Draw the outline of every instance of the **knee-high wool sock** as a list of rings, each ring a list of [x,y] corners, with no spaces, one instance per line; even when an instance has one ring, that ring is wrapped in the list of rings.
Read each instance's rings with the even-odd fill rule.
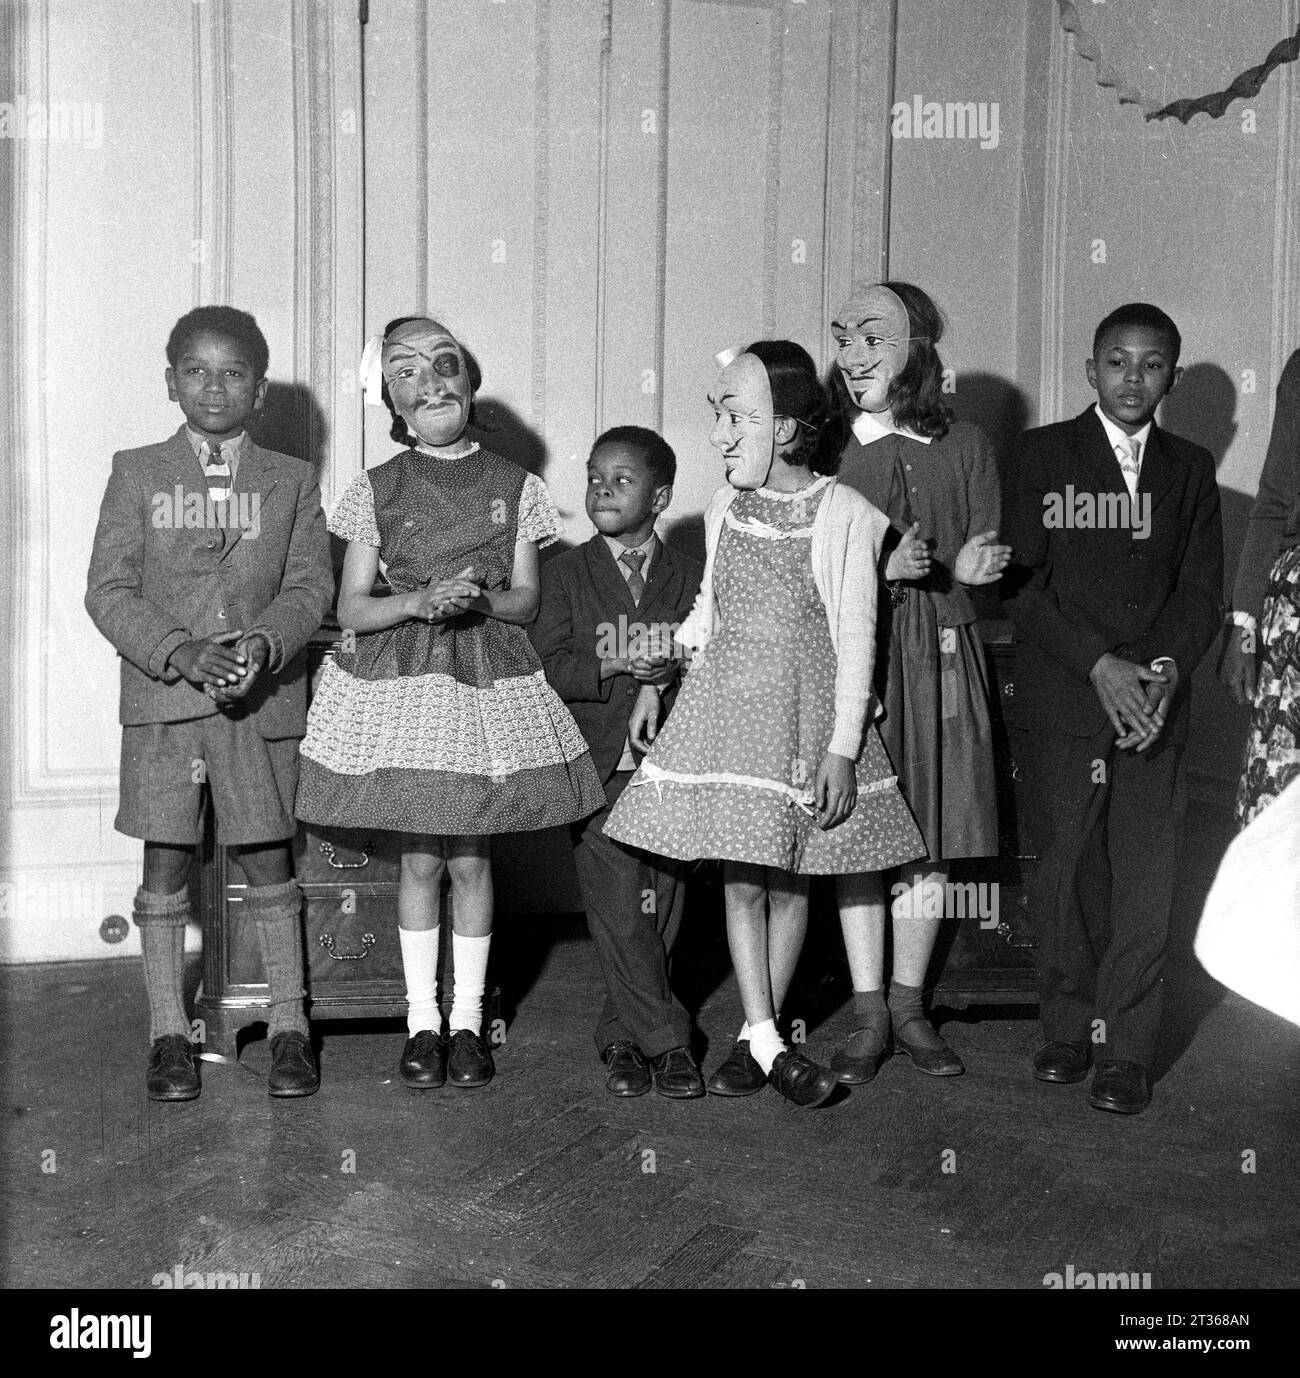
[[[302,895],[296,879],[279,884],[248,888],[247,895],[248,914],[255,926],[268,986],[268,1038],[287,1032],[310,1033],[304,1006],[305,995],[301,913]]]
[[[133,917],[141,937],[145,986],[150,1009],[150,1041],[166,1035],[190,1035],[190,1027],[183,1005],[184,939],[186,926],[191,917],[191,906],[188,888],[164,896],[139,888],[135,897]]]
[[[448,1023],[449,1033],[464,1029],[481,1035],[483,1016],[482,1006],[491,938],[490,934],[479,937],[473,937],[453,932],[452,939],[453,950],[454,984],[453,1004]]]
[[[408,1003],[408,1036],[413,1037],[424,1029],[439,1034],[443,1024],[438,999],[437,969],[441,925],[425,930],[410,930],[398,928]]]

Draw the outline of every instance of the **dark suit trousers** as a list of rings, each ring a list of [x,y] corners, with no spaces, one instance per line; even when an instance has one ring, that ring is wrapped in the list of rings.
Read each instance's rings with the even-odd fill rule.
[[[1030,833],[1040,860],[1030,890],[1039,929],[1038,959],[1042,1032],[1047,1040],[1093,1044],[1093,1057],[1132,1061],[1151,1068],[1162,1009],[1162,965],[1168,934],[1178,848],[1186,807],[1182,744],[1164,740],[1141,754],[1117,750],[1109,725],[1101,734],[1078,738],[1031,731],[1024,751],[1032,814]]]
[[[571,829],[576,865],[588,922],[608,991],[594,1035],[598,1053],[615,1041],[633,1041],[649,1058],[690,1042],[690,1021],[686,1010],[670,991],[667,960],[680,927],[685,895],[683,868],[676,862],[620,845],[601,831],[611,809],[632,776],[632,772],[615,772],[606,784],[607,806]]]

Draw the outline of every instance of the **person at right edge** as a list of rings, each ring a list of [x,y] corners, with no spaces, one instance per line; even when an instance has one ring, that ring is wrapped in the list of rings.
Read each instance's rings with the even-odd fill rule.
[[[1146,1109],[1161,1017],[1163,964],[1186,801],[1185,758],[1191,673],[1218,633],[1223,614],[1220,501],[1210,452],[1155,425],[1155,409],[1179,379],[1180,334],[1171,318],[1151,304],[1119,306],[1098,325],[1085,371],[1099,401],[1072,420],[1030,430],[1021,437],[1008,478],[1004,536],[1014,551],[1002,598],[1017,630],[1015,714],[1027,737],[1023,764],[1030,793],[1032,836],[1039,858],[1030,894],[1040,931],[1037,951],[1043,1043],[1033,1058],[1033,1076],[1046,1083],[1080,1083],[1096,1061],[1087,1103],[1095,1108],[1130,1115]]]
[[[1232,611],[1219,670],[1221,680],[1237,704],[1253,708],[1236,804],[1236,822],[1244,828],[1300,774],[1300,575],[1300,349],[1292,354],[1280,377],[1269,444],[1236,575]]]

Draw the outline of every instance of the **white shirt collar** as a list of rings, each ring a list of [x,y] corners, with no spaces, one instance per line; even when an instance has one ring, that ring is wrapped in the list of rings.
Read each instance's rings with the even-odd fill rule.
[[[1148,438],[1153,423],[1149,422],[1131,437],[1126,433],[1103,412],[1099,404],[1094,404],[1094,412],[1100,420],[1105,430],[1113,451],[1123,451],[1129,453],[1128,440],[1140,441],[1139,453],[1144,460]]]
[[[652,530],[651,534],[647,540],[639,546],[635,547],[627,546],[617,538],[607,535],[603,537],[617,564],[625,552],[633,549],[642,551],[645,557],[641,569],[642,576],[647,578],[651,562],[655,554],[656,542],[656,533]],[[626,576],[628,567],[620,562],[620,571]]]
[[[242,456],[244,446],[248,435],[247,431],[242,431],[236,436],[223,441],[215,441],[195,431],[187,423],[185,427],[188,440],[197,457],[201,456],[206,445],[209,449],[218,443],[227,462],[233,457],[236,461]]]
[[[888,427],[876,418],[878,414],[859,409],[852,423],[852,431],[859,443],[866,446],[888,435],[897,434],[919,441],[928,446],[934,437],[923,436],[908,428],[902,428],[893,423],[892,413]]]

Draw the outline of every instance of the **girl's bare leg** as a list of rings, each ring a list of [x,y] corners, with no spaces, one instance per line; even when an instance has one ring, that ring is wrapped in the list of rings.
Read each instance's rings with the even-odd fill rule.
[[[494,898],[489,838],[464,836],[447,838],[448,866],[452,881],[453,924],[452,953],[454,976],[454,1000],[448,1023],[450,1034],[466,1030],[480,1037],[483,1023],[483,1000],[491,938]]]

